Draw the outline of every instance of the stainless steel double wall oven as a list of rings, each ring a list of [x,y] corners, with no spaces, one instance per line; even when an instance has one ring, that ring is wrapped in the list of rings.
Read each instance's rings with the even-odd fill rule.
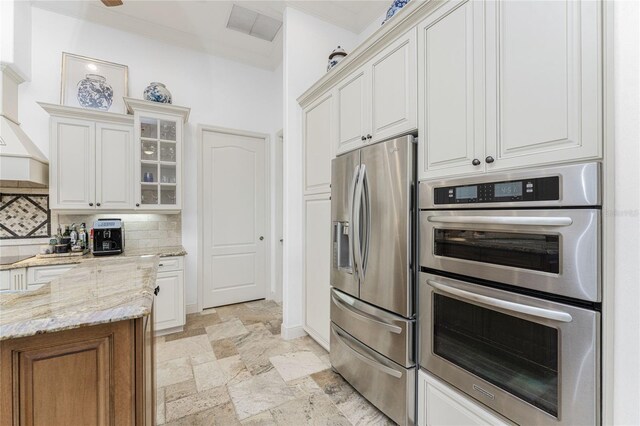
[[[600,164],[589,163],[545,168],[420,184],[420,255],[419,304],[420,366],[516,423],[543,425],[600,424],[600,381],[601,223]]]

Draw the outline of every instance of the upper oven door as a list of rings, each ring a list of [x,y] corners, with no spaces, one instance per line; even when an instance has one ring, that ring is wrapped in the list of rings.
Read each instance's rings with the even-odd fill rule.
[[[421,245],[420,250],[421,266],[429,268],[521,287],[576,299],[597,302],[601,302],[600,279],[600,211],[596,209],[548,210],[434,211],[421,211],[420,216]]]

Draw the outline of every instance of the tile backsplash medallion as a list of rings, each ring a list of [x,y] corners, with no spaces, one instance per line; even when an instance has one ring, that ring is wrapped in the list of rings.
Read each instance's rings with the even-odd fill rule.
[[[0,195],[0,239],[5,240],[10,240],[48,237],[50,234],[50,220],[49,199],[48,195],[40,194],[7,193],[3,192]]]
[[[67,215],[62,214],[56,215],[52,218],[52,234],[56,234],[58,224],[60,224],[63,230],[65,225],[85,223],[88,229],[93,228],[93,223],[99,219],[111,219],[116,218],[120,219],[124,222],[125,232],[125,249],[150,248],[177,246],[182,245],[181,225],[181,214],[122,214],[114,213],[108,214],[102,213],[100,214],[87,214],[81,215],[77,214]]]

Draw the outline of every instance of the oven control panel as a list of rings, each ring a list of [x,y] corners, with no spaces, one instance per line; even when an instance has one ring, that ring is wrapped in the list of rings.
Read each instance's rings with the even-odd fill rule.
[[[481,183],[472,185],[452,186],[434,188],[434,198],[435,204],[461,204],[507,202],[520,202],[559,200],[560,192],[560,182],[558,176],[497,182]]]

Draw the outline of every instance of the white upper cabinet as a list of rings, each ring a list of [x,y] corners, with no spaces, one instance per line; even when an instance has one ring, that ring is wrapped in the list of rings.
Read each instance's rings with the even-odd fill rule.
[[[592,0],[578,1],[468,1],[451,1],[439,8],[419,25],[418,47],[419,55],[419,179],[427,179],[579,160],[596,159],[602,156],[601,88],[601,2]]]
[[[418,148],[420,178],[424,179],[448,175],[471,173],[484,170],[483,162],[484,145],[482,107],[484,96],[482,92],[483,65],[482,44],[474,45],[475,41],[482,39],[483,15],[483,2],[469,0],[462,2],[450,2],[422,22],[418,27],[418,60],[420,113],[419,126],[421,130]]]
[[[132,159],[134,155],[133,146],[133,130],[130,126],[96,123],[96,160],[95,164],[96,194],[96,207],[100,209],[130,209],[133,205],[132,166]]]
[[[50,160],[50,209],[75,209],[80,210],[95,209],[95,126],[94,122],[69,118],[51,117]]]
[[[492,94],[487,103],[487,156],[491,156],[496,160],[487,166],[488,170],[600,157],[601,153],[601,3],[597,1],[558,0],[550,2],[528,1],[511,1],[487,2],[487,90]]]
[[[337,85],[336,91],[338,115],[338,120],[337,124],[338,132],[338,144],[337,153],[347,152],[358,147],[367,141],[366,136],[369,131],[368,117],[369,115],[368,76],[367,67],[362,67]]]
[[[331,162],[335,129],[334,110],[334,99],[333,92],[329,92],[305,109],[303,113],[304,119],[304,194],[322,193],[330,191],[331,168]]]
[[[338,132],[336,153],[339,154],[350,151],[364,145],[411,132],[417,128],[417,101],[416,32],[415,27],[387,46],[364,65],[340,81],[334,89],[337,100],[337,122]]]
[[[370,68],[371,78],[371,129],[372,141],[379,141],[411,131],[417,127],[417,65],[416,30],[412,29],[383,50],[371,62]]]

